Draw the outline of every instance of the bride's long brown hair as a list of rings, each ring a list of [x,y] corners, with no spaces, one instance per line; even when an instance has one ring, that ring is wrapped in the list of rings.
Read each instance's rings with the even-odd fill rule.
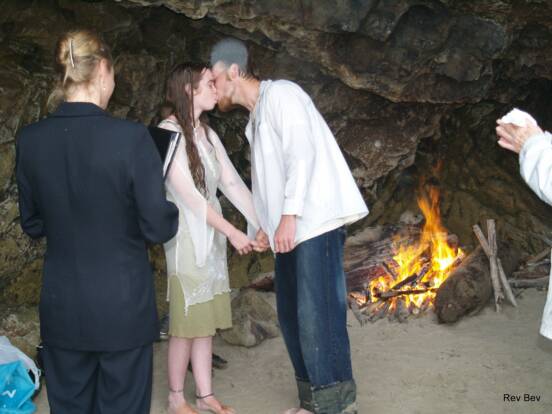
[[[207,190],[205,180],[205,170],[200,157],[197,147],[194,142],[194,96],[193,92],[198,86],[203,74],[207,68],[207,65],[199,63],[183,63],[175,66],[169,75],[166,85],[166,104],[169,104],[173,109],[172,113],[176,118],[183,132],[190,171],[196,187],[202,194],[207,195]],[[208,140],[207,121],[206,114],[202,114],[200,118],[200,127],[204,129],[205,134]]]

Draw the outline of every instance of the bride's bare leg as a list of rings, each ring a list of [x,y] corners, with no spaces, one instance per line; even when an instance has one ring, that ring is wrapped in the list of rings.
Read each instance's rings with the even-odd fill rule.
[[[168,351],[168,372],[169,394],[168,398],[169,412],[178,412],[179,407],[180,407],[186,403],[183,392],[186,374],[191,352],[193,340],[186,338],[181,338],[172,336],[169,338]]]
[[[227,414],[235,413],[232,409],[221,405],[214,395],[212,387],[212,336],[208,336],[194,339],[191,351],[191,357],[192,369],[196,385],[196,395],[201,398],[196,398],[196,406],[201,410],[210,410],[216,413]]]

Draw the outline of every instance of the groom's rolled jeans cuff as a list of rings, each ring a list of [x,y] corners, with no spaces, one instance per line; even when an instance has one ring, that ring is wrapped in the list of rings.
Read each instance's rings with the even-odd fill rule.
[[[298,395],[300,403],[300,407],[308,411],[314,412],[314,409],[312,401],[312,387],[309,381],[296,377],[297,388],[298,390]]]
[[[313,387],[307,380],[296,378],[300,407],[306,410],[319,414],[357,414],[356,397],[356,385],[354,380],[339,382],[320,387]]]
[[[354,380],[349,380],[347,381],[339,382],[325,386],[319,387],[311,387],[312,399],[311,409],[301,407],[318,414],[357,414],[356,395],[356,385]]]

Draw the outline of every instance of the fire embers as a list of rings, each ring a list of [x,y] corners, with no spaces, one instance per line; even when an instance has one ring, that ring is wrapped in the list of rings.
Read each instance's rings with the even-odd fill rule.
[[[396,233],[385,239],[376,240],[369,243],[367,254],[373,253],[373,259],[358,263],[348,274],[351,307],[357,318],[362,324],[368,321],[373,322],[384,317],[403,322],[411,315],[419,315],[433,308],[436,291],[463,259],[465,255],[459,246],[457,238],[453,235],[448,235],[441,223],[439,212],[439,195],[436,187],[431,187],[427,196],[423,196],[418,199],[418,204],[425,218],[423,228],[412,226],[405,226],[398,228]]]

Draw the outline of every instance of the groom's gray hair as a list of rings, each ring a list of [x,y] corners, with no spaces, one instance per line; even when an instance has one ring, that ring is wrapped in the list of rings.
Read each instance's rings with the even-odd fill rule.
[[[223,62],[227,68],[233,64],[237,64],[241,75],[245,75],[249,74],[248,62],[249,54],[245,43],[240,40],[229,37],[219,41],[213,46],[210,57],[210,62],[212,67],[219,62]]]

